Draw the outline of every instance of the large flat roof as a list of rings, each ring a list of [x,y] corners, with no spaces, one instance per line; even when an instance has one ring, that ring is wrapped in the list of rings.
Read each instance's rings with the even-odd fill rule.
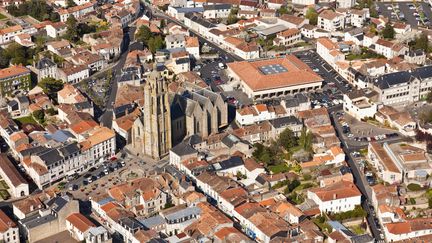
[[[254,91],[259,91],[286,87],[311,83],[320,82],[324,80],[309,67],[309,66],[293,55],[289,55],[285,57],[265,60],[253,61],[245,61],[229,63],[227,64],[229,69],[233,72],[250,88]]]

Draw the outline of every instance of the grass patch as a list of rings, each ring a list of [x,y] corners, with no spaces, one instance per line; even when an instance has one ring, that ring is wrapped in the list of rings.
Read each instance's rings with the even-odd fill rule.
[[[8,18],[4,15],[0,13],[0,20],[3,20]]]
[[[0,183],[0,190],[5,190],[9,189],[9,187],[5,181],[3,180],[1,180]]]
[[[321,230],[322,231],[327,231],[329,234],[332,230],[332,228],[327,222],[325,216],[317,216],[317,217],[312,219],[312,220]]]
[[[295,188],[295,191],[303,190],[309,188],[314,187],[314,183],[308,182],[306,183],[304,183]]]
[[[0,190],[0,197],[4,200],[6,200],[10,198],[10,194],[6,191],[8,190]]]
[[[277,165],[274,165],[268,166],[268,169],[275,174],[288,172],[291,169],[285,164],[281,164]]]
[[[375,52],[368,49],[369,48],[364,48],[361,50],[361,54],[353,54],[353,53],[346,55],[346,59],[349,61],[361,59],[379,58],[384,58],[384,56],[376,53]]]
[[[419,191],[423,189],[420,185],[412,183],[408,185],[407,184],[407,188],[411,191]]]
[[[22,126],[24,124],[35,124],[37,125],[38,123],[31,115],[29,116],[27,116],[14,119],[14,121],[19,125],[17,126]]]
[[[357,235],[361,235],[366,233],[366,231],[359,225],[354,226],[350,227],[350,230]]]
[[[368,153],[368,149],[366,148],[362,148],[364,149],[360,149],[359,152],[363,157],[366,157]]]
[[[365,210],[360,206],[356,206],[354,210],[348,211],[330,215],[330,218],[333,220],[342,221],[348,219],[359,218],[363,218],[367,216],[367,214]]]

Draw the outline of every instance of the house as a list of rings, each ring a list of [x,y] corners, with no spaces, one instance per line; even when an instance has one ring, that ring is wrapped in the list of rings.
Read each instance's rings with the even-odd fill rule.
[[[376,168],[378,169],[383,180],[392,184],[397,182],[416,183],[422,185],[426,183],[428,173],[432,172],[432,168],[426,155],[425,150],[412,146],[398,143],[394,144],[390,144],[384,143],[382,146],[374,142],[369,144],[368,157]]]
[[[255,59],[259,58],[259,52],[260,54],[259,48],[257,44],[253,42],[247,43],[242,39],[240,38],[229,36],[230,37],[226,37],[223,41],[223,47],[228,51],[230,51],[242,58],[246,60]]]
[[[90,75],[90,69],[85,65],[77,65],[67,62],[63,62],[63,67],[58,69],[58,78],[62,80],[62,81],[66,83],[70,83],[74,84],[79,82],[89,77]]]
[[[301,41],[301,34],[300,30],[296,29],[290,29],[286,30],[277,34],[275,39],[273,40],[273,44],[276,45],[290,46],[295,44],[300,41]]]
[[[170,34],[165,37],[166,48],[168,49],[172,49],[185,47],[186,41],[186,36],[183,34]]]
[[[1,177],[6,183],[9,187],[9,191],[11,192],[11,196],[17,198],[29,195],[29,187],[28,183],[23,177],[17,170],[10,160],[8,159],[6,155],[2,154],[0,157],[0,173]]]
[[[7,27],[0,30],[0,45],[2,45],[10,42],[14,40],[15,36],[17,36],[25,32],[22,26],[20,25],[15,25],[13,26]]]
[[[265,99],[273,97],[280,97],[304,91],[314,90],[321,87],[322,83],[322,78],[311,70],[308,66],[296,57],[292,55],[288,55],[285,57],[266,60],[252,61],[247,61],[228,63],[228,75],[233,82],[238,82],[241,88],[248,96],[248,97],[256,100],[261,99]],[[271,80],[267,79],[271,76]]]
[[[34,47],[35,45],[36,44],[32,42],[31,35],[27,33],[23,33],[23,34],[16,35],[14,38],[14,41],[22,46],[27,47]]]
[[[203,13],[203,17],[206,19],[210,19],[227,18],[231,10],[231,4],[206,4],[202,6],[204,10]]]
[[[349,211],[354,210],[356,206],[361,206],[361,193],[357,187],[352,182],[346,181],[341,181],[321,188],[316,188],[308,190],[307,197],[312,200],[318,205],[321,212],[330,213],[336,213]]]
[[[377,105],[371,99],[371,97],[376,95],[374,91],[366,93],[364,90],[356,90],[352,92],[343,95],[343,107],[346,112],[352,116],[359,120],[369,117],[374,117],[377,110]]]
[[[18,116],[23,116],[28,114],[29,112],[29,104],[30,106],[29,99],[28,100],[27,96],[17,96],[9,102],[8,101],[7,108],[8,106],[8,111],[13,117]]]
[[[11,66],[11,67],[0,69],[0,92],[2,95],[9,94],[17,90],[29,91],[31,87],[31,79],[30,75],[31,71],[27,68],[22,66]]]
[[[372,191],[371,200],[372,205],[376,208],[377,208],[382,205],[387,205],[393,207],[393,206],[397,207],[401,204],[401,200],[399,197],[398,193],[398,189],[396,185],[388,185],[378,184],[371,187]]]
[[[57,77],[57,64],[52,60],[48,58],[44,57],[34,63],[34,70],[36,70],[37,77],[39,82],[43,79],[49,77],[56,79]]]
[[[20,241],[20,237],[19,232],[18,225],[3,212],[3,210],[0,210],[0,240],[6,243],[19,243]]]
[[[293,4],[302,5],[304,6],[313,5],[315,4],[315,1],[313,0],[293,0]]]
[[[336,6],[339,8],[351,8],[355,6],[356,2],[355,0],[337,0],[336,2]]]
[[[340,50],[338,46],[338,45],[328,38],[318,38],[316,46],[318,56],[319,55],[330,65],[335,68],[336,68],[338,62],[344,61],[345,60],[345,56]]]
[[[82,18],[83,17],[87,14],[94,11],[95,9],[95,2],[89,2],[84,4],[68,8],[62,8],[58,10],[58,12],[60,16],[60,21],[62,22],[66,22],[70,15],[73,15],[77,20]]]
[[[47,207],[39,209],[36,213],[24,218],[19,220],[20,232],[27,241],[31,242],[35,242],[46,238],[61,232],[67,230],[66,219],[70,214],[79,212],[78,201],[72,199],[67,196],[56,196],[46,201],[45,206]]]
[[[318,16],[318,22],[317,26],[322,29],[328,31],[332,32],[343,29],[345,26],[345,19],[343,14],[336,13],[331,10],[323,10]]]
[[[48,36],[52,38],[55,38],[63,36],[65,34],[67,30],[67,26],[65,23],[61,22],[55,22],[57,23],[52,23],[45,26],[45,29]]]
[[[86,234],[91,228],[95,228],[96,226],[88,219],[83,215],[80,213],[73,213],[66,218],[66,227],[69,232],[73,238],[79,241],[84,241],[86,238]]]
[[[385,105],[406,105],[424,98],[432,88],[432,66],[425,66],[407,71],[402,71],[384,74],[377,77],[359,77],[360,81],[372,84],[372,88],[378,93],[378,101]]]
[[[423,50],[417,49],[419,50],[412,50],[405,54],[404,59],[407,62],[419,65],[424,65],[426,61],[426,54]]]
[[[197,37],[186,37],[186,41],[185,46],[187,52],[191,55],[197,60],[200,59],[200,51],[199,42]]]
[[[377,53],[382,55],[389,59],[400,55],[404,55],[408,53],[409,49],[406,45],[397,43],[393,43],[389,41],[382,39],[378,39],[375,44],[375,50]]]
[[[408,111],[398,111],[392,107],[388,106],[383,106],[378,109],[378,112],[375,117],[379,122],[383,123],[398,129],[398,131],[406,136],[415,136],[416,132],[417,124],[415,120],[413,119]]]
[[[386,240],[390,242],[397,241],[409,240],[426,236],[430,236],[432,232],[432,219],[428,218],[417,218],[415,219],[408,219],[398,222],[388,223],[383,226],[383,231]]]

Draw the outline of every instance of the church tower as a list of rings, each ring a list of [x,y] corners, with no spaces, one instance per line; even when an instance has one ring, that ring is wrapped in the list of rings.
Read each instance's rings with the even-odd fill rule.
[[[172,145],[171,140],[171,124],[170,107],[168,93],[168,85],[165,79],[161,76],[159,72],[153,71],[148,77],[145,84],[144,89],[143,127],[143,143],[143,153],[153,158],[158,159],[168,154]]]

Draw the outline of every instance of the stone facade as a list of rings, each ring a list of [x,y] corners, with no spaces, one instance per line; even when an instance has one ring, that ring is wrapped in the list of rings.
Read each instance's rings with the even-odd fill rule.
[[[149,75],[144,88],[144,106],[141,108],[142,112],[141,117],[135,121],[132,130],[132,147],[136,152],[158,159],[168,154],[169,150],[172,146],[171,139],[171,124],[170,105],[168,97],[168,88],[166,80],[157,72],[153,72]]]

